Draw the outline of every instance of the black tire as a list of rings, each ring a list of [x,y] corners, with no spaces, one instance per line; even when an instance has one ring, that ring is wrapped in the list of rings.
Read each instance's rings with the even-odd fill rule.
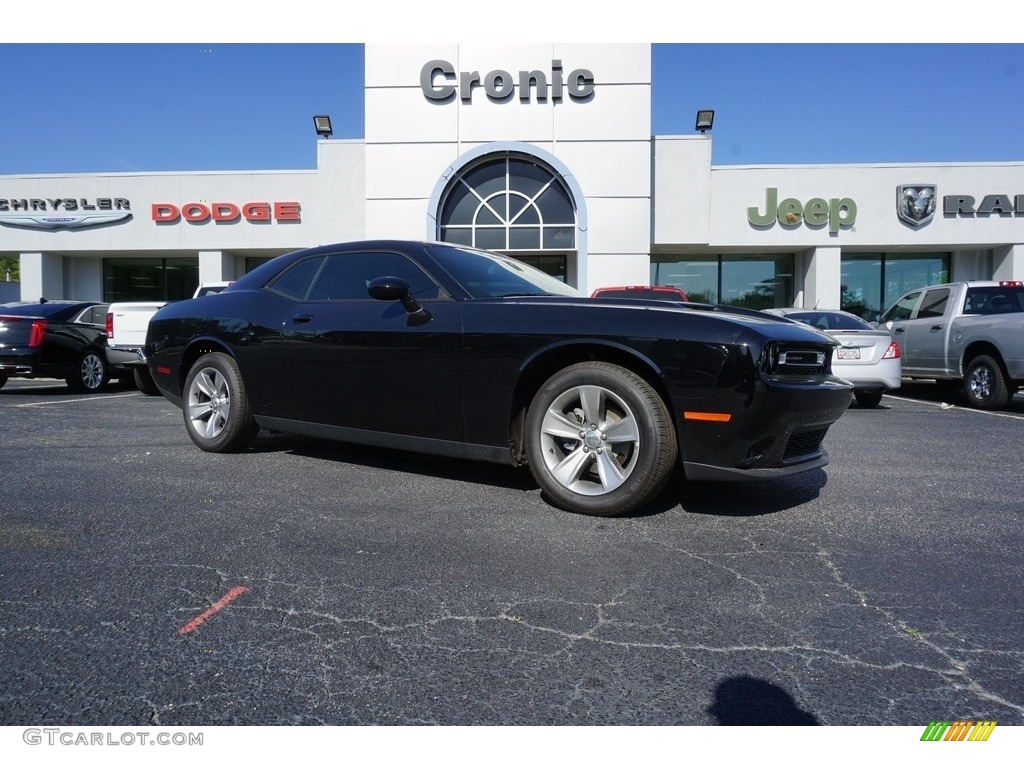
[[[225,353],[209,353],[201,357],[193,364],[186,378],[182,395],[182,409],[187,433],[192,441],[204,451],[222,453],[241,451],[251,445],[260,429],[253,416],[239,369],[235,360]]]
[[[103,354],[96,349],[87,349],[79,359],[74,367],[65,380],[68,386],[72,391],[82,393],[90,393],[99,391],[109,382],[110,372],[107,363]]]
[[[1001,367],[998,362],[988,355],[979,355],[971,360],[966,368],[963,389],[963,393],[971,406],[981,409],[989,410],[1002,408],[1006,406],[1011,396]]]
[[[9,378],[5,375],[0,374],[0,388],[4,388],[2,387],[7,383],[8,379]]]
[[[143,366],[133,366],[133,376],[136,387],[143,394],[149,396],[159,395],[160,393],[148,369]]]
[[[526,417],[526,452],[531,472],[547,499],[565,510],[588,515],[609,516],[625,514],[643,506],[657,495],[674,470],[678,451],[672,419],[663,400],[645,380],[625,368],[604,362],[586,362],[570,366],[549,377],[533,398]]]
[[[856,390],[854,394],[859,406],[863,408],[875,408],[880,404],[883,396],[883,392],[875,390],[871,391],[861,390]]]

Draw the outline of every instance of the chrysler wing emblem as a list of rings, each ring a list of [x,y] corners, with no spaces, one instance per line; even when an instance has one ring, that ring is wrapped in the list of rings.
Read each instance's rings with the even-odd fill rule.
[[[65,229],[76,229],[114,223],[119,222],[132,217],[132,213],[128,211],[105,213],[58,215],[22,214],[0,214],[0,224],[11,226],[38,229],[54,230]]]
[[[918,227],[929,222],[932,218],[936,209],[937,199],[936,185],[924,184],[912,184],[897,186],[897,209],[898,217],[911,226]]]

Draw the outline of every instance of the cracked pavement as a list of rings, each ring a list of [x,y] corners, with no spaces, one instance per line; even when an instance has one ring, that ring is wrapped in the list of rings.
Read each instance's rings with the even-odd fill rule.
[[[1,393],[3,502],[0,514],[0,725],[462,724],[697,725],[722,723],[925,724],[934,719],[985,719],[1024,725],[1024,606],[1021,595],[1023,507],[1016,468],[1024,464],[1021,434],[1022,396],[1000,417],[918,400],[886,398],[879,409],[851,408],[826,438],[831,465],[790,479],[746,484],[688,484],[677,478],[649,511],[623,519],[586,518],[547,505],[525,470],[265,434],[252,452],[235,456],[203,454],[187,440],[179,411],[160,398],[72,399],[61,386],[10,382]],[[177,631],[239,585],[248,589],[185,636]]]

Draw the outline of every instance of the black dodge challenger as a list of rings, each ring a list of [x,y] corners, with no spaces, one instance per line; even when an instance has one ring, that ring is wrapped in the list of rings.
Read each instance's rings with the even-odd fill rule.
[[[217,452],[239,451],[253,443],[259,428],[471,459],[527,465],[549,501],[567,510],[594,515],[620,515],[649,503],[678,465],[690,480],[770,478],[822,467],[829,459],[821,444],[828,429],[850,405],[852,386],[830,374],[832,339],[804,325],[750,311],[720,306],[644,300],[582,298],[572,288],[510,257],[451,244],[381,240],[314,247],[275,258],[213,295],[166,305],[150,321],[146,345],[149,369],[162,394],[182,409],[187,433],[201,450]]]

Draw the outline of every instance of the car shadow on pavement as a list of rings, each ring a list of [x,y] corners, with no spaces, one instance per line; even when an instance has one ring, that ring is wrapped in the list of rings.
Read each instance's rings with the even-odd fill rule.
[[[125,379],[112,379],[99,390],[91,393],[74,391],[63,381],[59,380],[10,378],[4,387],[0,389],[0,397],[55,396],[81,397],[93,394],[98,395],[131,391],[136,390],[133,379],[129,377]]]
[[[769,480],[760,480],[729,482],[687,482],[680,472],[670,482],[669,488],[661,495],[664,500],[690,513],[726,517],[753,517],[774,514],[791,509],[815,500],[827,483],[827,473],[821,468],[791,476]]]
[[[520,491],[537,491],[538,487],[527,467],[514,467],[486,462],[452,458],[324,440],[316,438],[264,431],[249,452],[286,453],[304,457],[490,486]],[[691,513],[729,517],[751,517],[778,513],[816,499],[828,480],[824,470],[816,469],[793,476],[771,480],[727,482],[691,482],[686,480],[681,470],[677,470],[654,500],[638,510],[617,517],[622,520],[654,516],[676,509]]]
[[[536,490],[538,487],[526,467],[517,468],[512,466],[472,460],[445,457],[387,448],[381,448],[273,432],[262,432],[250,452],[281,452],[317,459],[444,479],[455,480],[522,491]]]
[[[822,725],[815,715],[800,708],[795,700],[786,690],[771,682],[746,675],[741,675],[725,679],[716,686],[714,703],[706,710],[716,721],[718,725],[761,726],[805,725]]]
[[[931,381],[919,381],[905,380],[899,389],[888,392],[892,396],[915,400],[926,403],[938,404],[966,409],[975,410],[968,402],[961,389],[944,387]],[[1003,408],[991,411],[993,413],[1007,413],[1024,415],[1024,392],[1019,392],[1012,397],[1007,405]]]

